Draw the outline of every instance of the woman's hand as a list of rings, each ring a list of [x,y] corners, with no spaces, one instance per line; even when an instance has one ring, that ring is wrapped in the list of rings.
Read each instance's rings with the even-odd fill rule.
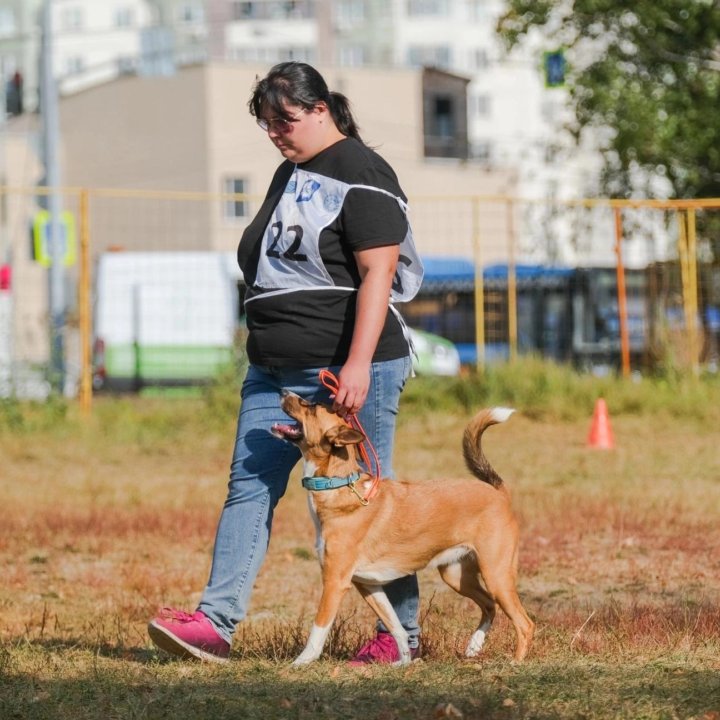
[[[370,384],[370,367],[387,315],[391,288],[397,265],[399,253],[399,245],[390,245],[355,252],[355,257],[361,279],[357,300],[355,322],[348,358],[338,376],[339,388],[334,398],[333,409],[342,416],[357,413],[362,407],[367,397]]]
[[[361,362],[355,363],[348,360],[338,374],[338,391],[334,397],[333,410],[343,417],[359,412],[366,400],[370,384],[370,364]]]

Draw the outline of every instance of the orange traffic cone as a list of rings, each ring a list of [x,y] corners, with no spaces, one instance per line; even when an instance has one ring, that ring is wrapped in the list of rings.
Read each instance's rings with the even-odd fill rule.
[[[600,398],[596,400],[590,431],[588,435],[587,444],[589,447],[597,449],[614,449],[614,443],[613,434],[611,428],[607,406],[604,399]]]

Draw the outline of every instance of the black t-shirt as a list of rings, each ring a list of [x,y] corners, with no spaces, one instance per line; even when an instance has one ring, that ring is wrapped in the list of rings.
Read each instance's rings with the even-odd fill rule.
[[[249,333],[247,349],[250,362],[260,365],[315,367],[344,363],[347,358],[354,327],[357,293],[346,288],[359,288],[360,279],[353,252],[374,247],[400,244],[408,231],[407,218],[395,197],[405,199],[394,171],[378,154],[355,139],[347,138],[327,148],[309,161],[296,166],[288,161],[283,162],[276,172],[260,211],[244,231],[238,250],[238,260],[253,300],[245,305]],[[274,230],[267,226],[284,193],[299,191],[290,181],[296,168],[311,174],[313,185],[321,186],[325,178],[352,186],[345,194],[337,217],[319,232],[318,248],[322,264],[333,282],[329,288],[271,292],[283,286],[281,282],[274,288],[262,288],[256,281],[261,252],[268,254],[282,250],[301,260],[306,257],[302,243],[290,246],[272,242]],[[373,357],[374,361],[394,359],[408,355],[408,347],[399,322],[389,307],[384,327]],[[296,240],[304,236],[295,232],[290,238]],[[266,229],[269,236],[264,244]]]

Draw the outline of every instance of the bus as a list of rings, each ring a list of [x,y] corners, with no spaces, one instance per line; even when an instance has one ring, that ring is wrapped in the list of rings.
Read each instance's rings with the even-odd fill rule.
[[[536,354],[555,361],[571,363],[580,368],[599,371],[620,366],[621,357],[620,323],[618,310],[616,269],[604,267],[573,267],[520,264],[514,267],[516,287],[517,353]],[[475,364],[477,360],[475,309],[476,269],[472,262],[466,258],[424,257],[425,277],[417,297],[403,305],[403,314],[409,325],[443,336],[456,344],[462,364]],[[484,355],[487,362],[509,359],[510,353],[508,267],[505,263],[483,267]],[[647,353],[648,337],[647,278],[644,270],[625,270],[631,362],[643,362]]]

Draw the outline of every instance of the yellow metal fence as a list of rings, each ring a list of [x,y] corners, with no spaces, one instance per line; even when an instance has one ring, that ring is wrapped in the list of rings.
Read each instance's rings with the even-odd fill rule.
[[[450,338],[467,351],[466,361],[480,366],[499,357],[510,360],[528,351],[591,368],[606,364],[626,374],[669,364],[695,373],[717,367],[720,330],[720,200],[686,201],[626,201],[602,199],[552,203],[505,197],[410,197],[410,215],[418,247],[425,258],[444,260],[448,271],[436,271],[406,315],[412,324]],[[176,331],[182,336],[193,323],[206,329],[213,324],[218,300],[208,290],[206,314],[199,314],[202,282],[214,283],[200,265],[202,255],[221,258],[220,271],[241,298],[243,285],[232,260],[241,232],[258,208],[262,198],[195,193],[65,188],[58,190],[68,220],[66,266],[63,270],[66,304],[63,332],[67,394],[77,395],[88,409],[97,375],[98,308],[126,302],[128,297],[101,297],[110,291],[99,284],[99,273],[119,274],[105,258],[136,258],[136,264],[125,262],[126,287],[151,256],[167,261],[150,274],[145,287],[131,289],[133,304],[141,300],[157,314],[163,305],[175,315],[151,319],[134,305],[133,328],[163,337],[172,345],[171,323],[187,326]],[[47,280],[46,192],[22,188],[0,188],[0,395],[41,396],[46,388],[50,339]],[[189,336],[177,346],[197,358],[199,351]],[[176,353],[170,361],[183,364],[183,356]],[[179,372],[176,381],[194,379]],[[240,315],[240,303],[236,301],[236,322]]]

